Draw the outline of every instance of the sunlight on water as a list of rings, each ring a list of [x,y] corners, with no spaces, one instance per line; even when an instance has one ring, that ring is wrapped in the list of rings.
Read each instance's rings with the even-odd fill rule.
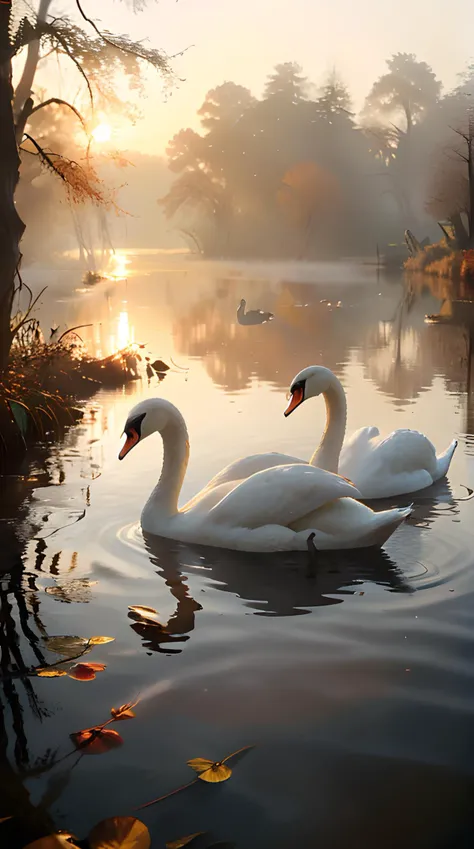
[[[471,766],[465,751],[472,725],[473,636],[472,621],[472,501],[463,500],[474,471],[471,349],[455,321],[427,326],[423,317],[443,310],[437,283],[416,287],[408,310],[403,279],[379,279],[359,265],[214,263],[152,258],[125,250],[113,260],[118,276],[132,266],[135,276],[105,280],[71,300],[53,302],[56,323],[90,325],[80,331],[89,349],[108,355],[129,344],[142,377],[116,389],[103,388],[87,403],[84,419],[35,465],[19,512],[18,480],[5,481],[4,516],[17,522],[7,537],[7,557],[24,568],[21,594],[16,580],[6,587],[14,603],[4,608],[10,618],[25,599],[25,628],[17,621],[26,668],[58,662],[44,640],[59,635],[109,635],[115,641],[92,648],[91,659],[108,667],[90,684],[30,677],[31,685],[47,711],[38,742],[36,717],[25,699],[20,720],[33,758],[47,746],[66,754],[70,732],[108,718],[111,707],[139,698],[134,723],[124,724],[122,748],[103,757],[108,781],[86,757],[56,805],[62,821],[80,834],[104,817],[110,794],[115,813],[184,783],[187,759],[196,755],[214,757],[255,741],[255,775],[235,769],[236,796],[222,796],[224,835],[237,832],[227,819],[243,802],[268,816],[268,835],[250,842],[245,834],[236,845],[250,849],[286,849],[296,841],[281,830],[275,799],[284,799],[306,824],[314,821],[314,786],[321,788],[323,810],[337,810],[346,791],[354,801],[360,834],[374,819],[382,773],[403,795],[396,814],[414,801],[404,839],[417,816],[424,831],[431,820],[412,787],[423,788],[428,798],[443,799],[451,781],[457,795]],[[447,480],[411,499],[416,511],[381,550],[322,555],[316,573],[309,572],[306,557],[245,555],[142,536],[139,521],[142,508],[160,475],[163,446],[156,435],[135,448],[122,464],[117,457],[127,416],[136,401],[160,395],[178,406],[190,430],[191,456],[179,502],[184,503],[231,460],[262,451],[281,451],[307,459],[318,443],[326,421],[325,403],[316,397],[288,420],[282,415],[290,383],[301,367],[324,363],[340,377],[347,395],[347,433],[375,424],[385,436],[395,427],[419,428],[443,451],[455,435],[461,439]],[[190,792],[162,804],[170,836],[218,827],[216,807]],[[242,327],[235,312],[242,297],[253,308],[273,311],[272,324]],[[164,377],[145,371],[158,358],[171,366]],[[142,621],[130,616],[131,605],[155,611]],[[394,815],[391,803],[387,815],[377,809],[381,829]],[[42,327],[50,314],[41,304]]]
[[[109,268],[107,275],[110,279],[120,280],[126,277],[128,273],[128,266],[130,265],[130,261],[125,253],[121,253],[117,252],[110,257]]]
[[[117,345],[119,350],[124,348],[134,342],[134,329],[130,327],[128,310],[121,310],[118,320],[117,335]]]

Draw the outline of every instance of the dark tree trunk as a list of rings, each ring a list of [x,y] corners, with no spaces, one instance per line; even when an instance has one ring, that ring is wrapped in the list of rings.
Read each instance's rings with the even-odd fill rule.
[[[469,247],[474,249],[474,149],[474,128],[471,124],[469,130],[468,155],[468,173],[469,195],[469,213],[468,217],[469,221]]]
[[[457,246],[461,251],[469,247],[469,237],[466,231],[462,218],[461,213],[457,212],[450,216],[450,220],[453,226]]]
[[[11,75],[12,71],[12,53],[9,39],[10,5],[4,3],[0,5],[0,371],[4,369],[7,363],[11,344],[10,317],[14,293],[16,272],[20,259],[20,240],[24,231],[24,225],[16,210],[14,199],[15,190],[19,177],[20,160],[15,137],[15,128],[12,105],[13,92]]]
[[[38,38],[29,42],[27,52],[27,57],[20,80],[16,88],[13,101],[14,116],[16,127],[16,133],[17,143],[20,144],[22,139],[26,124],[31,114],[33,106],[32,89],[40,55],[40,39]],[[52,0],[41,0],[37,14],[37,24],[45,23]]]

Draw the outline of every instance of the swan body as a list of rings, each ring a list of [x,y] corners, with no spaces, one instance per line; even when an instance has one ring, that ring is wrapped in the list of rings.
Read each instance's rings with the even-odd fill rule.
[[[245,325],[252,325],[261,324],[272,320],[275,316],[270,312],[265,312],[261,310],[250,310],[246,312],[246,303],[245,299],[242,299],[237,310],[237,317],[238,323]]]
[[[124,429],[127,439],[119,455],[120,460],[140,441],[158,430],[163,440],[163,465],[160,479],[145,505],[141,517],[142,528],[145,532],[178,541],[252,552],[289,551],[306,550],[308,534],[314,532],[314,545],[321,549],[347,549],[382,545],[411,512],[411,508],[387,510],[377,513],[355,500],[360,494],[353,484],[339,476],[307,464],[279,465],[248,476],[243,480],[227,480],[205,488],[179,510],[178,499],[189,459],[189,441],[185,421],[175,406],[162,398],[143,400],[130,413]]]
[[[415,430],[399,429],[385,437],[381,436],[377,427],[365,427],[358,430],[343,444],[346,426],[347,411],[345,394],[341,383],[330,370],[320,366],[311,366],[300,372],[293,381],[290,389],[292,398],[284,415],[288,415],[309,397],[324,395],[327,411],[326,428],[321,441],[310,461],[310,465],[340,474],[354,483],[365,500],[391,497],[415,492],[430,486],[447,474],[457,443],[455,439],[443,453],[437,455],[435,447],[426,436]],[[254,474],[262,470],[284,464],[299,464],[307,462],[299,458],[277,453],[263,453],[236,461],[227,467],[209,483],[209,487]]]

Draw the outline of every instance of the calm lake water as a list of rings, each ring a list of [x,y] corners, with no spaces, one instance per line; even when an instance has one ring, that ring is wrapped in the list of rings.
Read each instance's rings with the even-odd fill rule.
[[[141,379],[118,391],[100,391],[87,405],[83,421],[57,447],[36,450],[20,476],[2,479],[0,537],[3,551],[0,626],[1,672],[54,663],[62,657],[47,649],[47,637],[109,635],[115,642],[95,646],[85,659],[108,665],[93,681],[6,676],[0,691],[5,735],[0,727],[0,818],[21,804],[26,820],[45,810],[57,829],[69,829],[82,838],[99,819],[124,813],[193,779],[186,760],[198,756],[218,760],[245,745],[256,745],[236,764],[230,781],[215,786],[201,783],[139,813],[152,832],[153,848],[191,832],[206,831],[201,847],[220,840],[243,849],[286,849],[290,847],[415,849],[472,846],[474,775],[474,502],[468,499],[474,480],[474,449],[469,332],[457,321],[427,325],[424,315],[450,311],[450,293],[441,284],[379,277],[374,267],[354,264],[280,265],[193,262],[185,257],[129,253],[125,280],[108,281],[81,293],[77,271],[30,269],[29,285],[50,284],[40,311],[45,327],[94,324],[79,331],[94,352],[105,355],[131,340],[146,346],[140,353],[175,364],[162,381]],[[380,552],[326,553],[312,578],[304,556],[252,555],[196,549],[141,537],[139,513],[159,474],[162,454],[159,436],[143,443],[121,464],[117,458],[127,411],[141,398],[161,395],[179,406],[190,428],[191,458],[181,498],[187,499],[229,461],[259,451],[276,450],[310,457],[326,420],[323,401],[314,398],[287,420],[283,417],[289,383],[301,367],[321,363],[336,371],[348,395],[348,432],[373,423],[383,432],[402,426],[420,429],[443,451],[455,434],[459,442],[447,483],[417,499],[415,513]],[[71,755],[70,733],[105,721],[114,707],[139,697],[135,720],[111,726],[123,736],[123,745],[96,757]],[[276,319],[267,325],[245,327],[236,323],[236,307],[243,296],[250,307],[273,311]],[[129,604],[155,607],[169,635],[130,619]]]

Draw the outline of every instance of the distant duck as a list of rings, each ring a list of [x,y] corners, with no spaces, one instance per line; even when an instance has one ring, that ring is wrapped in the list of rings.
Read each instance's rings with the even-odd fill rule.
[[[261,310],[251,310],[245,313],[246,304],[246,300],[242,299],[237,310],[237,319],[239,324],[246,325],[255,325],[264,323],[273,319],[274,315],[270,312],[265,312]]]

